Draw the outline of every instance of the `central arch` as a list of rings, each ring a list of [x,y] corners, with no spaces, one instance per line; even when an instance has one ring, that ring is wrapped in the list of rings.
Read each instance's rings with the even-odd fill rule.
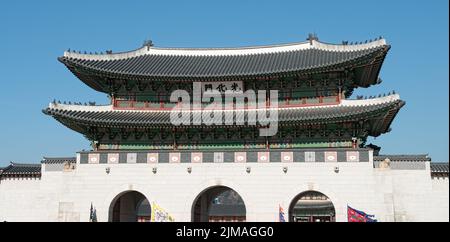
[[[289,208],[289,222],[336,222],[336,213],[335,208],[332,202],[329,197],[320,192],[311,190],[303,192],[297,195],[292,201]]]
[[[135,191],[127,191],[121,193],[115,197],[112,201],[110,205],[109,212],[109,222],[150,222],[151,218],[151,207],[149,201],[142,193]]]
[[[236,191],[226,186],[214,186],[209,188],[208,188],[201,192],[194,201],[192,206],[191,217],[192,222],[246,222],[246,209],[244,201]]]

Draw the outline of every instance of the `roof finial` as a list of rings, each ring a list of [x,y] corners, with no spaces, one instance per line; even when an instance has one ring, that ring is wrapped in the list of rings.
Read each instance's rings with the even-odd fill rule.
[[[143,47],[147,47],[147,51],[148,50],[153,46],[155,45],[153,44],[152,40],[148,40],[150,39],[146,40],[145,40],[143,44]]]
[[[309,44],[312,45],[312,41],[314,40],[317,41],[319,40],[316,33],[309,33],[308,36],[307,40],[311,43]]]

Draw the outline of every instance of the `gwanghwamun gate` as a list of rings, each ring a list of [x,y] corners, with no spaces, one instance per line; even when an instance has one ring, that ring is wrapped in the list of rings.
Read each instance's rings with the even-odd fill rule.
[[[316,35],[310,35],[305,42],[279,45],[235,48],[160,48],[147,41],[137,50],[120,53],[90,53],[68,50],[58,60],[81,81],[96,91],[105,93],[108,99],[106,105],[53,101],[42,111],[68,128],[83,135],[91,142],[92,150],[75,152],[71,157],[44,157],[39,164],[12,163],[0,169],[0,221],[249,221],[342,222],[368,218],[379,221],[449,221],[449,163],[435,163],[425,154],[383,154],[380,146],[366,143],[368,136],[377,137],[391,131],[390,126],[405,103],[396,92],[366,97],[356,95],[359,88],[367,88],[381,83],[380,70],[391,46],[383,38],[357,43],[330,44],[319,41]]]

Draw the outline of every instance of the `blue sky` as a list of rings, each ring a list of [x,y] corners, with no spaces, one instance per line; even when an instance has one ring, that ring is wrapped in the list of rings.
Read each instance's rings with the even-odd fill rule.
[[[0,6],[0,80],[2,91],[0,98],[2,106],[0,122],[1,135],[0,156],[0,166],[7,165],[10,161],[25,162],[39,162],[43,156],[74,156],[76,151],[89,148],[89,142],[81,135],[68,129],[50,117],[44,115],[42,111],[53,99],[71,101],[107,103],[106,96],[89,88],[70,73],[56,58],[68,49],[95,51],[125,51],[140,47],[145,39],[150,39],[159,47],[229,47],[274,44],[303,41],[309,32],[315,32],[321,41],[339,43],[343,40],[362,41],[380,36],[384,36],[392,47],[381,71],[382,84],[366,89],[357,89],[353,95],[376,95],[394,90],[399,93],[406,104],[393,123],[391,132],[369,141],[382,147],[381,153],[427,153],[436,161],[448,161],[449,157],[449,85],[449,25],[448,0],[419,1],[261,1],[95,1],[1,1]]]

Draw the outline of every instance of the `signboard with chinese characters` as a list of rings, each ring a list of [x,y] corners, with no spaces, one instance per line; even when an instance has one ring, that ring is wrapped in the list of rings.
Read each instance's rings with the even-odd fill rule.
[[[221,93],[225,93],[226,91],[237,92],[242,92],[243,90],[243,85],[242,81],[232,81],[228,82],[202,82],[202,93],[209,92],[213,90],[219,91]]]

